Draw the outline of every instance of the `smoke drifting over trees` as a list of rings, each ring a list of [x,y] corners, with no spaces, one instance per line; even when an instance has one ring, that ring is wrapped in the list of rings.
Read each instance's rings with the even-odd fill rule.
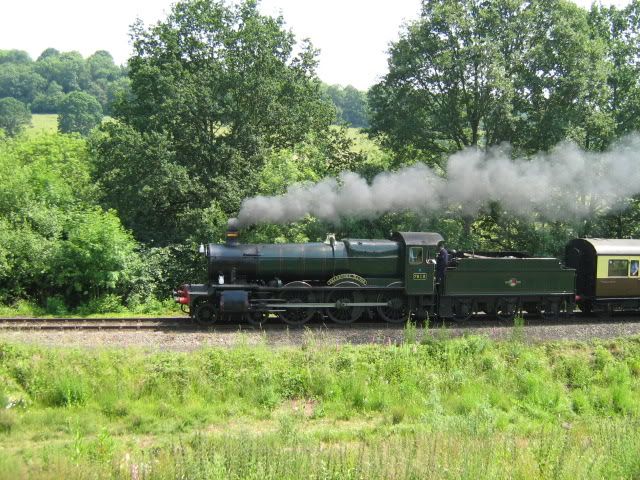
[[[621,207],[629,196],[640,193],[640,135],[634,134],[623,138],[604,153],[585,152],[571,142],[563,142],[547,153],[541,153],[529,158],[512,159],[508,146],[494,147],[485,152],[478,149],[468,148],[448,157],[445,177],[441,176],[423,163],[391,172],[379,173],[370,184],[363,177],[351,172],[344,172],[337,178],[326,178],[315,184],[303,183],[291,185],[285,194],[278,196],[258,196],[244,200],[238,218],[242,226],[261,223],[286,223],[311,215],[323,220],[339,222],[341,218],[374,218],[384,213],[402,211],[431,212],[446,209],[473,215],[492,202],[499,202],[504,210],[517,215],[526,216],[537,214],[549,220],[570,220]]]

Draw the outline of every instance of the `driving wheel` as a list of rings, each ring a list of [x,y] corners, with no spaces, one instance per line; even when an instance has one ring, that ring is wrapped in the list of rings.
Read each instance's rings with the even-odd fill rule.
[[[303,290],[298,290],[298,288],[307,289],[312,289],[308,283],[301,281],[295,281],[287,284],[283,287],[283,291],[279,297],[284,303],[300,304],[311,303],[315,303],[315,295],[311,292],[307,292]],[[315,308],[301,307],[284,307],[284,311],[278,312],[278,316],[281,320],[289,325],[296,326],[301,326],[308,322],[317,312]],[[285,291],[290,288],[295,288],[297,290]]]
[[[361,287],[357,283],[350,281],[341,282],[336,285],[337,289],[330,292],[326,298],[327,303],[335,303],[337,307],[325,309],[326,314],[333,322],[341,324],[349,324],[354,322],[362,316],[365,310],[364,307],[353,307],[349,304],[356,303],[362,303],[364,298],[362,293],[351,289]]]

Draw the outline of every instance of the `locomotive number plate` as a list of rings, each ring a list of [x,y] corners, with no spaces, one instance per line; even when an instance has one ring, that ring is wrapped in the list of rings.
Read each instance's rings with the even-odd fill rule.
[[[425,273],[413,273],[413,280],[427,280],[427,274]]]

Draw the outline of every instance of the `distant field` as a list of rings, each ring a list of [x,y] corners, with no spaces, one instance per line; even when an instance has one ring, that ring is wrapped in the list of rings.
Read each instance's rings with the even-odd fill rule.
[[[48,133],[53,133],[57,131],[57,114],[33,114],[32,117],[32,125],[27,130],[27,134]]]
[[[33,114],[32,117],[31,127],[26,128],[27,134],[32,135],[40,133],[55,133],[57,130],[57,114]],[[105,116],[103,119],[103,123],[112,117]]]

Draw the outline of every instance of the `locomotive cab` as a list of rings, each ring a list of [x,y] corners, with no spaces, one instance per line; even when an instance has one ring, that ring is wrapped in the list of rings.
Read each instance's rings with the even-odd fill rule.
[[[437,233],[423,232],[395,232],[391,239],[398,241],[402,246],[402,250],[401,254],[404,260],[404,282],[406,294],[411,296],[420,295],[433,295],[435,287],[435,263],[436,251],[438,243],[443,241],[443,237]]]

